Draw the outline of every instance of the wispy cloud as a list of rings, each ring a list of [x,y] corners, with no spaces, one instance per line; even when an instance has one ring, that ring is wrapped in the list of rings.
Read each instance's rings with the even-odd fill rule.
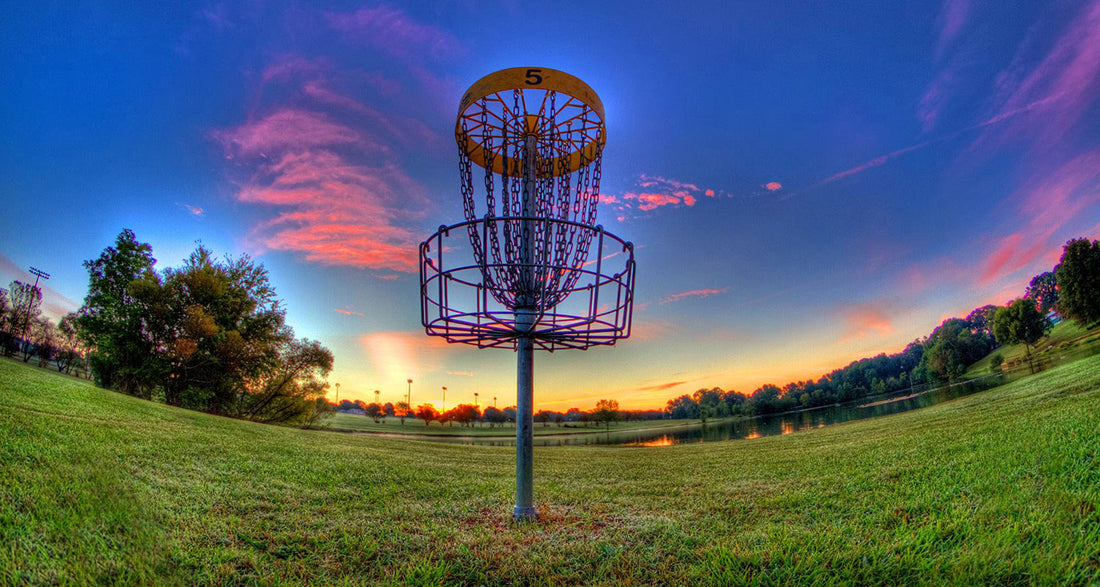
[[[672,381],[663,383],[639,387],[637,391],[661,391],[674,388],[687,383],[687,381]]]
[[[770,192],[775,192],[781,190],[783,187],[781,183],[776,181],[772,181],[767,183],[762,186],[763,187]]]
[[[845,330],[838,340],[841,344],[876,334],[881,335],[889,335],[895,330],[891,320],[893,305],[885,302],[865,302],[851,305],[841,309],[838,313],[845,326]]]
[[[702,188],[693,183],[655,175],[642,174],[637,181],[637,185],[640,189],[627,191],[621,194],[599,194],[600,203],[611,207],[618,212],[618,219],[622,220],[635,212],[648,212],[665,207],[693,207],[702,198],[714,198],[718,192],[712,188]]]
[[[204,215],[204,209],[200,207],[188,204],[181,204],[183,208],[187,210],[191,214],[195,216],[200,216]]]
[[[711,288],[692,290],[678,293],[662,298],[659,303],[664,304],[676,302],[690,298],[703,298],[726,293],[730,290],[727,286],[722,288]]]
[[[351,316],[357,316],[361,317],[365,315],[361,312],[352,310],[350,306],[345,306],[343,309],[339,308],[334,309],[335,312],[346,315]]]
[[[939,32],[936,48],[936,54],[941,55],[949,48],[965,27],[971,12],[970,0],[947,0],[942,7],[938,20]]]

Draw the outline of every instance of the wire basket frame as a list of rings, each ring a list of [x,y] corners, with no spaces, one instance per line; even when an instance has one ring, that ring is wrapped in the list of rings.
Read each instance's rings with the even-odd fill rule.
[[[463,238],[469,229],[482,233],[481,246],[487,246],[490,241],[487,234],[521,218],[487,218],[442,227],[420,247],[421,299],[422,321],[429,335],[443,336],[448,342],[468,344],[484,348],[515,348],[518,338],[533,338],[535,348],[551,351],[562,349],[585,349],[595,345],[613,345],[618,339],[629,337],[631,328],[635,266],[632,244],[600,228],[559,220],[531,219],[551,224],[570,224],[576,231],[586,233],[592,243],[593,260],[575,265],[537,266],[537,270],[570,275],[564,280],[574,285],[560,293],[564,303],[537,308],[532,327],[527,327],[514,310],[498,301],[494,283],[483,277],[495,267],[478,260],[489,258],[485,251],[478,255]]]

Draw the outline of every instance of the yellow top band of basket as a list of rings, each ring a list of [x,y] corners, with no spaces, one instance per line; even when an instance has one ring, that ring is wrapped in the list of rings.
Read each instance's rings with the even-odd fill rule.
[[[459,148],[475,163],[486,168],[486,154],[482,144],[462,130],[462,115],[471,104],[488,96],[502,91],[532,89],[551,91],[570,96],[584,103],[599,116],[600,126],[597,139],[588,143],[580,149],[558,158],[549,166],[550,174],[555,176],[563,173],[561,163],[563,159],[568,172],[576,171],[584,163],[591,163],[601,151],[606,139],[604,124],[605,116],[602,102],[592,88],[578,78],[563,72],[548,68],[519,67],[501,70],[481,78],[468,89],[460,102],[455,134]],[[502,175],[509,174],[516,175],[518,166],[508,165],[510,158],[504,155],[498,155],[493,158],[492,172]]]

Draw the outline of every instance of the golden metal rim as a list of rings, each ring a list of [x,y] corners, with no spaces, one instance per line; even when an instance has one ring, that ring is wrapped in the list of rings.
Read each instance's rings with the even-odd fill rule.
[[[470,160],[483,168],[487,167],[486,151],[483,144],[463,127],[463,120],[481,127],[480,115],[484,108],[467,111],[478,102],[498,102],[506,113],[511,110],[500,93],[528,89],[552,92],[569,97],[563,105],[555,105],[555,115],[567,113],[565,120],[554,125],[560,127],[573,121],[581,120],[587,123],[579,128],[571,128],[571,134],[579,133],[584,140],[571,142],[575,146],[569,153],[550,161],[547,170],[553,176],[574,172],[599,157],[606,140],[603,103],[593,89],[581,80],[569,74],[549,68],[516,67],[498,71],[481,78],[468,89],[460,102],[455,134],[459,148]],[[521,173],[519,165],[509,165],[511,158],[498,154],[492,158],[492,171],[500,175],[517,175]],[[538,122],[546,107],[545,101],[548,94],[544,94],[537,114],[528,114],[526,100],[523,104],[526,130],[532,134],[539,135]],[[507,121],[495,115],[502,125],[493,127],[503,133]],[[586,115],[589,109],[599,120],[593,125]],[[569,108],[579,111],[573,116],[567,116]]]

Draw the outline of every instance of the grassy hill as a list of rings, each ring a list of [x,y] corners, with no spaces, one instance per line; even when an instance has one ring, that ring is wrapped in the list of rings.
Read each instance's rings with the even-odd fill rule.
[[[1002,387],[922,410],[777,437],[658,448],[568,447],[536,449],[536,494],[542,516],[536,524],[512,524],[514,449],[474,447],[264,426],[180,410],[104,391],[78,380],[0,360],[0,584],[46,583],[215,584],[233,583],[550,584],[753,584],[847,582],[892,584],[1013,583],[1089,584],[1100,579],[1100,358],[1094,356]]]
[[[1088,329],[1073,321],[1063,319],[1032,349],[1033,359],[1038,363],[1045,365],[1070,363],[1084,357],[1100,354],[1100,327]],[[964,374],[964,378],[972,378],[989,374],[991,370],[991,358],[999,353],[1004,359],[1003,367],[1006,371],[1013,369],[1028,370],[1025,354],[1025,346],[1021,343],[998,348],[982,359],[971,365]]]

